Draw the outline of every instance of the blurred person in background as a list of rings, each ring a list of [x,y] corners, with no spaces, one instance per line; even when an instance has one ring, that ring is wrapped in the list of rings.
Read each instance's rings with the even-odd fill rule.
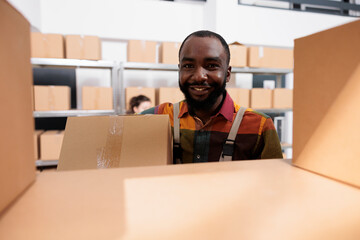
[[[151,99],[143,95],[137,95],[139,96],[135,96],[130,99],[129,108],[127,112],[125,113],[130,114],[137,114],[141,112],[150,108],[151,106]]]

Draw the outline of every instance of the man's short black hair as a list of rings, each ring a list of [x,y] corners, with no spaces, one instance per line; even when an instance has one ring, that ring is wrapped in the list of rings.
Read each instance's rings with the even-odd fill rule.
[[[221,43],[224,48],[227,57],[226,61],[229,66],[230,58],[230,52],[229,47],[227,43],[222,36],[214,32],[206,30],[201,30],[192,33],[186,37],[184,41],[182,43],[179,50],[179,61],[180,59],[180,54],[182,50],[184,44],[191,36],[200,37],[210,37],[217,38]]]

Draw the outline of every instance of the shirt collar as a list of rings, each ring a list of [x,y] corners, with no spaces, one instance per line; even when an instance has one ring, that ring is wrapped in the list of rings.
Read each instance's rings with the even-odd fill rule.
[[[227,120],[231,122],[233,121],[234,105],[233,101],[228,93],[227,92],[221,108],[217,114],[214,115],[216,116],[220,114],[224,116]],[[185,100],[180,103],[180,109],[179,116],[180,118],[184,117],[184,115],[188,113],[188,106]]]

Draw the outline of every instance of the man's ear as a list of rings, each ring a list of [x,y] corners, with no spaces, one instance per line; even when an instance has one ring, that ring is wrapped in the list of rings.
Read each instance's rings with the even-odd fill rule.
[[[231,71],[232,67],[230,65],[227,70],[226,82],[229,82],[231,77]]]

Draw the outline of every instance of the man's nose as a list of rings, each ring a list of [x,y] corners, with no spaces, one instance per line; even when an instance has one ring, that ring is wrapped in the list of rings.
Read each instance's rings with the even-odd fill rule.
[[[206,69],[202,68],[203,67],[198,67],[194,73],[193,77],[194,81],[199,82],[203,82],[207,80],[207,78],[208,78]]]

